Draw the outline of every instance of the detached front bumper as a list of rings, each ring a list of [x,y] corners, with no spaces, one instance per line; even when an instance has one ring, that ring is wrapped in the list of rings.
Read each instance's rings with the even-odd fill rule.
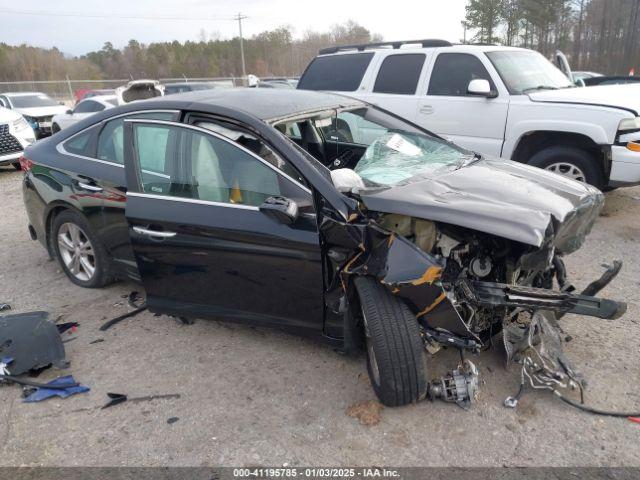
[[[615,145],[611,147],[612,161],[609,186],[615,187],[640,185],[640,152],[630,150],[625,146],[619,145]]]

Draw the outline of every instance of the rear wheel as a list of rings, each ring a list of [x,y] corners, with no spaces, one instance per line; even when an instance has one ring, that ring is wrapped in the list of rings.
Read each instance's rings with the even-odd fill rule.
[[[541,151],[532,156],[528,163],[534,166],[545,169],[574,180],[593,185],[602,189],[604,176],[601,167],[591,153],[574,147],[552,146]]]
[[[108,271],[109,261],[105,248],[91,229],[85,217],[73,211],[67,210],[54,217],[52,229],[52,243],[59,262],[65,273],[73,283],[86,288],[98,288],[110,283]]]
[[[401,406],[415,402],[425,397],[427,388],[425,358],[425,352],[416,318],[402,300],[392,295],[372,277],[357,277],[355,283],[359,298],[367,349],[367,366],[373,389],[382,403],[388,406]]]

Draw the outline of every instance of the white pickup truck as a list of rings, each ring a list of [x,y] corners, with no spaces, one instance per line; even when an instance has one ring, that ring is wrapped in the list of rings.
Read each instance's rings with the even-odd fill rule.
[[[573,85],[565,75],[539,53],[525,49],[498,46],[454,45],[442,40],[421,40],[325,48],[308,66],[298,84],[299,89],[334,91],[368,101],[407,119],[457,144],[479,153],[528,163],[602,188],[640,184],[640,84],[578,88]],[[357,134],[347,118],[337,118],[342,131],[357,143]]]

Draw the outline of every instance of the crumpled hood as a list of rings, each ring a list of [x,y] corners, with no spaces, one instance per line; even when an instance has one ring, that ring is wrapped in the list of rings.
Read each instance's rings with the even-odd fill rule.
[[[557,90],[549,90],[530,92],[528,95],[531,100],[535,102],[561,102],[576,103],[588,105],[598,105],[624,109],[628,111],[632,110],[636,116],[640,115],[640,84],[624,84],[622,85],[611,85],[561,89]]]
[[[15,108],[14,111],[27,116],[36,118],[43,117],[51,116],[64,113],[69,109],[62,105],[57,105],[55,106],[40,107],[22,108]]]
[[[595,188],[528,165],[501,159],[484,158],[475,163],[457,170],[434,175],[434,177],[395,187],[359,190],[358,194],[367,208],[374,211],[400,214],[460,226],[538,247],[550,240],[559,252],[569,253],[579,248],[590,231],[604,203],[604,195]]]

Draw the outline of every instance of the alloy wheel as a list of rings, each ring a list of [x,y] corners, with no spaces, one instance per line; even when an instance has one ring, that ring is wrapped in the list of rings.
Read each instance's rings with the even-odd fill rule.
[[[60,256],[65,266],[74,277],[81,281],[85,282],[90,281],[95,274],[96,268],[96,261],[92,244],[84,231],[77,225],[73,223],[63,223],[58,230],[58,243]]]
[[[586,176],[584,172],[574,164],[563,162],[558,162],[550,165],[545,169],[552,172],[566,177],[586,184]]]

